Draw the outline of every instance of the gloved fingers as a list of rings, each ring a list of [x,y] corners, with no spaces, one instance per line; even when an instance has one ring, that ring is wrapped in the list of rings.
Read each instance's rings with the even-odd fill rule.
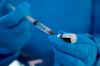
[[[77,34],[77,42],[75,42],[79,44],[82,43],[86,44],[89,43],[94,44],[95,43],[92,38],[89,34]]]
[[[58,50],[69,54],[72,55],[74,54],[75,56],[75,50],[77,49],[77,45],[75,44],[71,44],[63,41],[59,38],[55,36],[50,36],[48,37],[51,42],[53,42],[54,47],[57,49],[60,49]]]
[[[29,28],[31,24],[30,22],[25,19],[23,20],[17,24],[17,25],[12,27],[11,29],[16,32],[17,31],[21,32],[30,31]]]
[[[54,49],[55,55],[55,61],[57,61],[58,62],[60,66],[74,66],[72,65],[77,66],[81,66],[79,65],[84,66],[85,66],[85,62],[84,61],[80,59],[65,53],[63,53],[54,48],[53,51]]]
[[[93,46],[97,48],[97,45],[93,37],[89,34],[77,34],[77,40],[76,44],[91,44],[89,45]]]
[[[12,0],[0,0],[0,17],[8,13],[9,12],[11,12],[7,9],[7,5],[9,2],[10,4]]]
[[[7,48],[13,52],[14,51],[21,49],[27,42],[31,35],[29,31],[23,30],[18,29],[20,30],[15,29],[17,30],[15,30],[11,29],[13,30],[2,28],[0,28],[1,29],[3,30],[0,30],[0,38],[1,36],[0,41],[1,45],[0,46],[2,47]]]
[[[86,59],[90,59],[88,58],[86,58],[90,55],[91,58],[91,54],[92,54],[94,55],[92,55],[94,60],[95,60],[97,49],[92,45],[90,44],[92,43],[88,44],[81,44],[83,43],[77,44],[71,44],[63,41],[59,38],[58,38],[55,36],[49,36],[50,41],[54,43],[54,47],[60,51],[68,54],[74,56],[83,60]],[[91,52],[91,50],[92,50],[92,51]],[[94,53],[93,52],[94,50]]]
[[[29,4],[25,2],[23,3],[16,8],[17,9],[8,14],[0,18],[0,26],[2,27],[9,28],[15,25],[22,19],[26,16],[24,15],[30,15],[29,6]]]

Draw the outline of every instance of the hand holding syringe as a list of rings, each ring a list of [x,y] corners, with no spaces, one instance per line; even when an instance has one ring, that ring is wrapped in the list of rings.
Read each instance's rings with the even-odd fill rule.
[[[27,16],[26,14],[25,18],[30,22],[36,26],[38,28],[48,34],[54,35],[54,34],[51,30],[51,29],[39,22],[30,16]],[[11,9],[14,10],[16,9],[14,6],[9,3],[7,6]]]
[[[41,30],[46,33],[51,35],[55,35],[53,31],[49,28],[36,20],[30,16],[27,16],[26,14],[25,18],[34,25]],[[59,34],[56,36],[67,42],[74,43],[75,43],[77,38],[76,34],[68,33],[70,34]],[[15,7],[9,3],[8,4],[7,6],[12,10],[15,10],[17,8]]]

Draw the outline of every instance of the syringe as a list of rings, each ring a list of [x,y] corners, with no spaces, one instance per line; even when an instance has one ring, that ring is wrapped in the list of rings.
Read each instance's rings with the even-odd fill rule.
[[[27,16],[26,14],[25,18],[34,25],[41,30],[46,33],[51,35],[55,35],[53,31],[49,28],[43,24],[39,22],[35,19],[30,16]],[[62,34],[59,35],[58,33],[57,37],[58,37],[65,41],[66,42],[75,43],[77,39],[77,36],[76,35],[71,33],[72,34],[64,34],[60,35]],[[15,7],[9,3],[7,6],[12,10],[15,10],[17,8]]]
[[[49,28],[43,24],[39,22],[35,19],[30,16],[27,16],[26,14],[25,18],[30,22],[36,26],[38,28],[44,32],[51,35],[54,35],[54,32]],[[12,10],[15,10],[17,8],[15,7],[9,3],[7,6]]]

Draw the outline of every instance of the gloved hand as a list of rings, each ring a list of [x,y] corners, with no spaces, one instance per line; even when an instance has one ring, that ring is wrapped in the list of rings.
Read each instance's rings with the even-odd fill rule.
[[[100,34],[98,33],[94,34],[93,35],[94,39],[98,46],[98,54],[100,57]]]
[[[51,36],[47,37],[49,38],[52,43],[53,41],[54,46],[53,51],[54,49],[55,57],[55,66],[93,66],[95,62],[97,54],[97,46],[90,36],[86,34],[87,35],[83,34],[77,34],[78,38],[76,43],[74,44],[68,43],[63,41],[59,38],[58,38],[55,36]]]
[[[5,11],[2,12],[2,10],[0,10],[0,14],[1,12],[3,16],[1,17],[0,18],[0,48],[4,48],[8,49],[12,52],[14,52],[21,49],[26,43],[30,37],[30,35],[31,35],[29,30],[30,22],[29,22],[25,19],[24,18],[25,15],[31,15],[29,9],[29,4],[27,3],[23,3],[17,7],[16,10],[12,11],[9,13],[8,13]]]
[[[0,0],[0,17],[7,14],[9,12],[10,12],[7,7],[7,4],[12,2],[12,0]]]

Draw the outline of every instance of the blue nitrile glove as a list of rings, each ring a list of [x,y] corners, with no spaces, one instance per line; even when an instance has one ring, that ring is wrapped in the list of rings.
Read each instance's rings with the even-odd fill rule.
[[[97,57],[97,58],[96,62],[94,66],[100,66],[100,57]]]
[[[98,46],[98,54],[100,57],[100,34],[93,34],[94,39]]]
[[[0,17],[7,14],[9,11],[7,8],[7,4],[13,1],[11,0],[0,0]]]
[[[54,47],[55,59],[55,66],[93,66],[95,62],[97,54],[97,45],[96,45],[94,41],[93,43],[92,37],[88,36],[90,35],[84,34],[77,34],[78,38],[77,42],[74,44],[68,43],[63,41],[59,38],[58,38],[55,36],[49,36],[50,41],[54,43]]]
[[[30,24],[30,22],[29,22],[25,19],[24,18],[25,15],[30,15],[29,6],[29,4],[27,3],[23,3],[17,7],[16,10],[13,11],[7,14],[2,16],[1,18],[0,16],[0,47],[3,48],[9,49],[9,51],[14,52],[21,49],[26,43],[30,37],[30,32],[28,28],[29,28]]]

